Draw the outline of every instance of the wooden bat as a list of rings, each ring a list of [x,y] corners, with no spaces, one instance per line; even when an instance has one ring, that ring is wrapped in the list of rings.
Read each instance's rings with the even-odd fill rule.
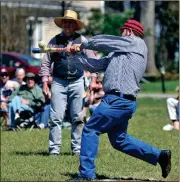
[[[34,48],[32,49],[32,53],[36,54],[39,53],[55,52],[65,52],[69,53],[68,49],[66,48],[68,47],[62,48],[50,48],[46,46],[47,45],[42,42],[39,42],[38,46],[40,47],[38,48]],[[80,47],[76,47],[78,48],[74,51],[76,52],[80,52],[80,50],[81,52]]]

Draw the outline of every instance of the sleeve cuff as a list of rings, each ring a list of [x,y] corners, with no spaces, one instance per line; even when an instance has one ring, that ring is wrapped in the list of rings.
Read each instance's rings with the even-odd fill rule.
[[[88,40],[83,40],[82,44],[83,48],[87,49],[88,47]]]

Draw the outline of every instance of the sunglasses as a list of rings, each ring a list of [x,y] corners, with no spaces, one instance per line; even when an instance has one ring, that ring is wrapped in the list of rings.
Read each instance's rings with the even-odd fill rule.
[[[9,75],[7,73],[4,73],[0,74],[1,77],[7,76],[6,77]]]

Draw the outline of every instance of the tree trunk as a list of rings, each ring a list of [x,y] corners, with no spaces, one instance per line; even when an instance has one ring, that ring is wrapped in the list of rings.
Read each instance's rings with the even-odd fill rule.
[[[149,75],[156,75],[158,71],[155,64],[155,2],[153,1],[142,1],[141,4],[142,11],[141,12],[141,21],[144,27],[145,36],[144,39],[146,43],[148,50],[148,58],[147,62],[146,73]]]

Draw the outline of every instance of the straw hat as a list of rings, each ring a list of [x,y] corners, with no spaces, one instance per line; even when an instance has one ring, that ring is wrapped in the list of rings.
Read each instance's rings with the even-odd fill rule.
[[[80,30],[80,29],[84,28],[84,23],[79,20],[78,18],[78,14],[74,11],[70,10],[66,10],[65,12],[64,10],[64,17],[58,17],[54,19],[55,24],[59,27],[62,28],[62,20],[69,19],[67,20],[72,20],[76,21],[76,22],[78,26],[76,30]]]

